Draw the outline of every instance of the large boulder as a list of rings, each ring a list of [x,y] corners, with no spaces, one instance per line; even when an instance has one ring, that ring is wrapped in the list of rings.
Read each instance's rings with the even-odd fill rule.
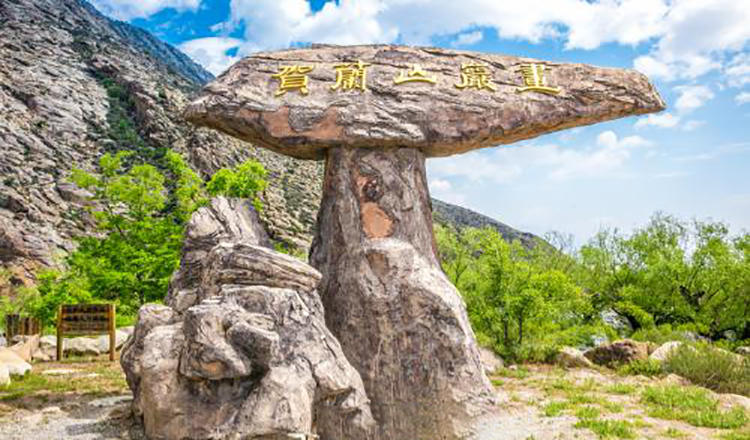
[[[22,358],[14,351],[8,348],[0,348],[0,365],[3,365],[8,370],[9,374],[14,375],[23,376],[32,369],[32,366]]]
[[[187,235],[184,254],[189,257],[171,284],[170,301],[173,306],[147,305],[141,308],[133,335],[123,347],[121,362],[134,397],[133,408],[136,415],[142,417],[148,438],[164,440],[244,438],[251,439],[305,438],[316,435],[323,439],[368,439],[374,423],[360,376],[347,360],[338,342],[325,326],[322,303],[315,289],[321,275],[308,265],[291,257],[257,245],[258,240],[241,234],[224,236],[230,240],[211,242],[209,235]],[[215,219],[210,208],[202,208],[192,217],[189,230],[210,230],[198,223]],[[183,271],[189,266],[200,272],[188,274]],[[200,261],[194,259],[197,251],[203,255]],[[234,209],[248,209],[245,205],[237,204]],[[203,245],[212,247],[205,254]],[[199,236],[200,244],[192,240]]]
[[[16,344],[10,348],[12,350],[21,357],[24,361],[29,362],[32,360],[33,354],[38,348],[40,343],[40,335],[35,335],[26,337],[23,341]]]
[[[627,339],[596,347],[585,352],[584,356],[596,364],[609,367],[614,367],[631,363],[636,360],[644,360],[648,359],[648,344]]]
[[[649,355],[649,359],[656,361],[662,362],[668,359],[683,343],[682,341],[671,341],[665,343],[660,346]]]
[[[212,199],[209,205],[195,212],[186,228],[180,267],[171,280],[166,304],[180,313],[201,300],[196,296],[202,281],[204,263],[207,256],[218,243],[223,242],[248,243],[267,248],[272,248],[270,240],[260,223],[259,217],[248,200],[219,197]]]
[[[554,364],[564,368],[593,368],[594,364],[584,356],[583,352],[573,347],[563,347],[558,352],[553,359]]]

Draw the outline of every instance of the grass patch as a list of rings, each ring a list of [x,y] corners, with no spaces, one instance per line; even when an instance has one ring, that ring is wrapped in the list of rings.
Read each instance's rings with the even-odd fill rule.
[[[625,439],[632,439],[637,438],[632,424],[626,421],[616,420],[583,419],[576,423],[575,427],[579,429],[588,429],[597,434],[600,439],[618,438]]]
[[[601,410],[599,408],[592,406],[586,406],[578,408],[575,412],[575,416],[580,419],[594,419],[598,418],[601,414]]]
[[[640,388],[632,384],[618,383],[605,388],[605,391],[610,394],[623,395],[629,395],[633,394]]]
[[[11,404],[28,397],[46,401],[50,395],[60,395],[70,393],[98,396],[114,393],[124,392],[128,390],[124,375],[117,362],[92,362],[90,357],[88,362],[83,362],[77,359],[53,364],[35,365],[35,369],[22,377],[14,377],[10,385],[0,388],[0,401]],[[45,375],[41,373],[46,370],[62,368],[76,370],[76,375]]]
[[[722,393],[729,393],[750,396],[750,358],[743,358],[727,351],[721,350],[706,344],[698,344],[694,345],[682,344],[665,360],[663,369],[667,372],[676,374],[687,379],[694,384]]]
[[[563,401],[554,401],[550,402],[543,407],[543,414],[547,417],[556,417],[560,416],[563,412],[571,408],[569,402]]]
[[[697,387],[685,387],[670,385],[664,386],[647,387],[642,394],[641,401],[647,405],[649,416],[669,420],[678,420],[686,422],[694,426],[722,429],[734,429],[744,427],[748,422],[748,418],[743,408],[736,407],[728,411],[721,410],[718,406],[718,401],[709,395],[708,391]]]
[[[719,437],[723,440],[750,440],[750,431],[742,431],[744,432],[734,431],[736,432],[731,432],[723,434],[723,435]]]
[[[512,369],[510,368],[498,368],[495,372],[496,375],[507,378],[520,379],[525,379],[530,376],[530,372],[528,368],[524,366]]]
[[[620,413],[624,411],[624,406],[622,403],[616,402],[606,401],[602,401],[604,402],[600,402],[600,406],[605,410],[610,413]]]
[[[504,385],[505,381],[504,381],[500,379],[492,379],[491,382],[492,385],[496,387],[500,387]]]
[[[669,428],[663,432],[662,435],[667,438],[674,439],[680,439],[687,438],[687,434],[677,429],[673,428]]]
[[[661,362],[649,359],[644,360],[635,360],[618,368],[618,373],[622,375],[642,375],[648,377],[654,377],[663,374]]]

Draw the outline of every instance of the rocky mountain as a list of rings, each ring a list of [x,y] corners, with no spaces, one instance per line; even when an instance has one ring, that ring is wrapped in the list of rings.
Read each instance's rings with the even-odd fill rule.
[[[450,204],[436,199],[432,199],[433,218],[436,223],[447,225],[452,225],[458,228],[478,228],[491,227],[501,234],[505,240],[512,241],[518,240],[526,246],[531,247],[540,242],[540,238],[533,234],[520,231],[489,217],[471,210],[455,205]]]
[[[91,225],[83,211],[87,195],[68,181],[69,172],[75,167],[93,169],[97,158],[107,151],[134,150],[143,161],[170,147],[183,154],[194,168],[206,177],[220,168],[250,158],[258,159],[269,171],[269,187],[263,196],[266,206],[262,218],[272,238],[296,248],[308,248],[321,194],[322,166],[320,162],[294,160],[241,142],[213,131],[196,128],[183,119],[181,111],[201,85],[213,77],[179,51],[139,28],[107,18],[83,0],[1,0],[0,5],[0,183],[0,267],[10,268],[17,283],[29,279],[38,267],[53,265],[72,248],[72,237],[89,229]],[[448,221],[473,218],[471,225],[484,221],[462,209],[436,201],[437,216]]]

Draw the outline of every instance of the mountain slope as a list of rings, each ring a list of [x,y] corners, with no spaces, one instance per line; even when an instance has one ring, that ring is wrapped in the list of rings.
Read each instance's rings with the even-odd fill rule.
[[[530,233],[517,230],[503,223],[484,215],[468,209],[455,205],[450,204],[436,199],[432,199],[433,217],[435,222],[441,224],[446,224],[461,228],[478,228],[491,227],[501,234],[505,240],[510,241],[519,240],[525,247],[531,247],[540,242],[540,238]]]
[[[249,157],[256,157],[270,170],[271,186],[265,195],[267,208],[264,214],[270,232],[278,239],[297,246],[307,245],[320,195],[321,166],[316,163],[295,161],[248,145],[211,131],[194,128],[182,119],[180,111],[210,74],[175,49],[159,41],[145,31],[105,18],[86,2],[79,0],[1,0],[0,5],[0,172],[0,265],[12,268],[19,279],[27,278],[38,266],[53,265],[60,256],[71,249],[71,237],[90,228],[82,209],[85,194],[66,181],[72,167],[92,168],[103,152],[134,149],[145,159],[168,147],[183,153],[195,168],[205,175]]]
[[[55,265],[64,254],[72,249],[72,237],[90,230],[91,224],[84,211],[86,194],[67,181],[71,168],[78,167],[93,169],[96,161],[103,153],[134,149],[144,161],[169,147],[183,153],[194,168],[206,177],[220,168],[250,158],[257,158],[269,171],[269,187],[264,196],[266,208],[262,217],[272,237],[293,247],[304,248],[309,245],[321,194],[322,166],[320,162],[294,160],[241,142],[213,131],[193,127],[181,118],[181,111],[200,86],[212,76],[179,51],[142,30],[125,23],[108,19],[83,0],[1,0],[0,5],[0,195],[0,267],[11,268],[17,280],[29,279],[38,267]],[[458,219],[448,204],[436,203],[436,210],[444,219]]]

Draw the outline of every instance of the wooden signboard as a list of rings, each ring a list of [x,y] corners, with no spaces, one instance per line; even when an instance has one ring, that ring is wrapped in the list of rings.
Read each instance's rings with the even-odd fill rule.
[[[116,343],[115,336],[115,304],[69,304],[60,306],[58,311],[57,334],[57,359],[61,360],[63,356],[63,336],[79,336],[97,334],[108,334],[110,344],[109,355],[111,361],[115,360]]]

